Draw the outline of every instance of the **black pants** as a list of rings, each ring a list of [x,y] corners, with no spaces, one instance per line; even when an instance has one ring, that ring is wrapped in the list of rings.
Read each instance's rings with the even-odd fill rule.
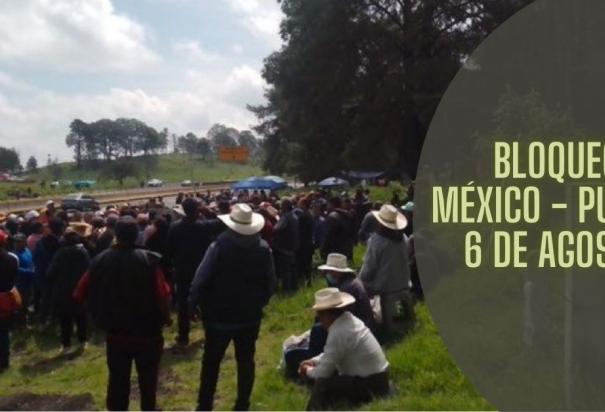
[[[297,252],[296,262],[298,273],[300,279],[306,279],[308,283],[311,281],[312,265],[313,257],[314,253],[314,249],[313,245],[302,245]]]
[[[298,277],[296,267],[296,259],[294,254],[286,253],[276,250],[273,251],[276,276],[282,283],[282,290],[285,292],[293,292],[297,290],[298,286]]]
[[[145,411],[156,409],[156,394],[160,360],[163,352],[163,339],[161,335],[154,337],[107,336],[107,361],[109,372],[109,380],[107,392],[107,410],[128,410],[129,405],[131,369],[134,360],[137,372],[140,394],[140,408]]]
[[[389,376],[388,371],[364,378],[339,375],[335,375],[329,378],[319,379],[315,381],[309,402],[307,406],[307,410],[312,411],[321,410],[325,410],[335,406],[341,406],[344,404],[351,407],[358,406],[362,404],[370,402],[373,398],[387,395],[389,391]]]
[[[218,329],[205,324],[205,343],[202,363],[201,380],[197,410],[212,410],[214,397],[220,369],[220,365],[230,341],[234,341],[237,366],[237,398],[234,410],[248,410],[250,397],[255,379],[255,363],[254,359],[256,342],[260,327],[260,322],[258,325],[230,330]]]
[[[87,319],[86,315],[83,311],[78,313],[64,314],[59,317],[59,320],[61,332],[61,342],[64,347],[71,347],[71,338],[73,333],[74,323],[76,327],[78,339],[81,344],[87,341]]]
[[[188,274],[178,273],[176,281],[177,312],[178,332],[177,341],[182,344],[187,345],[189,344],[189,339],[191,316],[189,309],[188,300],[189,293],[192,280],[193,274]]]

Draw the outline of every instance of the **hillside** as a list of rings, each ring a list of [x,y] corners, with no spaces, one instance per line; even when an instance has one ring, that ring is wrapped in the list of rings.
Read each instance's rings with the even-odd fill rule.
[[[137,176],[125,178],[122,186],[115,178],[108,176],[106,165],[95,169],[89,168],[77,170],[74,163],[62,163],[54,166],[41,168],[35,172],[26,175],[36,183],[10,183],[0,182],[0,200],[14,198],[14,192],[19,191],[24,194],[30,189],[32,193],[42,195],[70,193],[75,191],[74,187],[65,183],[81,180],[92,180],[97,182],[94,190],[102,190],[138,187],[141,181],[156,178],[161,180],[168,184],[175,184],[185,180],[191,180],[199,182],[211,182],[229,180],[235,180],[263,174],[262,170],[256,166],[225,163],[214,161],[206,161],[186,155],[177,155],[171,154],[154,157],[154,166],[152,171],[148,172],[143,158],[136,158],[132,161],[136,164]],[[57,190],[49,187],[49,183],[56,180],[63,184]],[[44,188],[41,182],[47,182]]]

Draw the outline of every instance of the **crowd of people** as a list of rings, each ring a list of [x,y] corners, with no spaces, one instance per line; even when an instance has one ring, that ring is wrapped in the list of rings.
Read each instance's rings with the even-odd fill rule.
[[[64,211],[50,201],[42,211],[33,210],[23,215],[0,215],[0,372],[9,368],[11,329],[27,329],[37,323],[57,330],[62,354],[85,350],[92,326],[105,332],[108,371],[107,409],[128,410],[132,362],[137,370],[142,410],[154,410],[160,361],[164,350],[163,327],[171,323],[171,311],[176,310],[178,337],[169,350],[178,355],[188,348],[192,319],[201,318],[205,338],[197,409],[211,411],[221,363],[230,341],[234,342],[238,376],[236,410],[248,410],[255,376],[255,351],[264,309],[274,293],[290,294],[313,281],[314,256],[326,263],[319,267],[328,287],[315,293],[316,321],[305,336],[283,350],[287,375],[314,384],[308,409],[325,409],[337,402],[355,404],[389,393],[388,362],[376,338],[382,316],[376,298],[403,293],[422,300],[422,291],[416,272],[413,253],[413,185],[402,201],[396,192],[390,205],[370,201],[369,192],[358,188],[354,193],[306,192],[280,198],[275,192],[253,191],[179,194],[173,207],[167,207],[162,198],[155,198],[142,205],[113,205],[94,212]],[[350,268],[357,243],[368,244],[359,274]],[[79,346],[73,349],[74,331]]]

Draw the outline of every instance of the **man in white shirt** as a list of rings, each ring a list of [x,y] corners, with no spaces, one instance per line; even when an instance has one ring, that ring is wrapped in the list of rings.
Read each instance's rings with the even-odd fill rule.
[[[363,322],[345,309],[356,301],[354,297],[335,288],[327,288],[316,292],[314,309],[322,326],[328,331],[328,338],[323,353],[314,358],[302,362],[299,371],[301,377],[316,381],[306,410],[322,410],[331,406],[344,404],[355,405],[369,402],[373,397],[386,395],[389,390],[389,364],[380,345],[372,333]]]

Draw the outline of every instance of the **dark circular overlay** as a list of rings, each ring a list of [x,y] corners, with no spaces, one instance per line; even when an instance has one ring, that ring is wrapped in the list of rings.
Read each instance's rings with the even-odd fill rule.
[[[454,359],[482,395],[499,410],[605,410],[605,190],[605,0],[541,0],[530,5],[501,26],[469,57],[444,97],[428,133],[417,179],[415,229],[417,262],[430,309],[439,330]],[[458,199],[452,195],[450,208],[439,209],[447,200],[436,202],[435,188],[441,187],[446,196],[450,187],[456,187]],[[468,239],[469,231],[480,237],[481,261]],[[444,211],[457,212],[458,223]],[[497,164],[496,150],[506,160]]]

